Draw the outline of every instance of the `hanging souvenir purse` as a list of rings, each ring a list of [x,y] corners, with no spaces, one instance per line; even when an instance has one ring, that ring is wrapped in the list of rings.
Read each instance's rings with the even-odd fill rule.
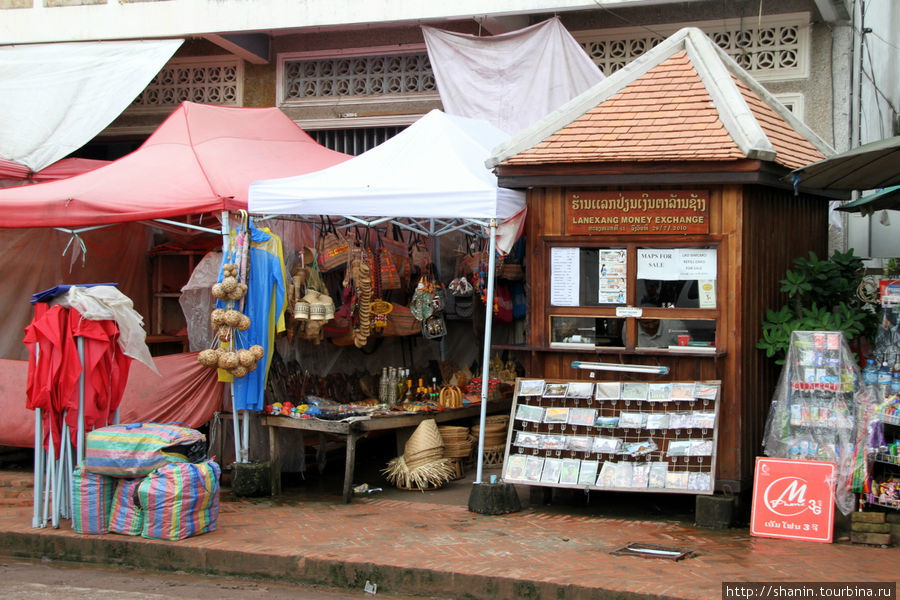
[[[423,276],[417,285],[410,304],[410,309],[414,317],[420,321],[424,321],[435,313],[434,300],[433,285],[427,276]]]
[[[422,322],[422,334],[427,339],[438,339],[446,335],[446,324],[442,313],[438,312],[433,314],[424,320]]]
[[[383,244],[382,236],[378,236],[377,241],[377,248],[375,256],[380,275],[381,290],[396,290],[401,288],[401,283],[400,274],[394,262],[396,259],[392,258],[392,255]]]
[[[317,242],[318,259],[319,267],[322,272],[327,272],[345,266],[347,260],[347,256],[350,252],[350,244],[343,235],[339,233],[329,217],[324,217],[322,224],[321,234]]]

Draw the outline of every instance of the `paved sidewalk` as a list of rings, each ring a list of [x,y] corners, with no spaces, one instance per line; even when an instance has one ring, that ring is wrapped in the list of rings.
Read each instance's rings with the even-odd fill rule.
[[[163,542],[112,534],[97,536],[75,534],[65,520],[59,529],[32,529],[29,505],[0,507],[0,549],[12,556],[133,565],[145,568],[273,578],[361,590],[367,580],[378,584],[378,592],[414,594],[443,598],[495,599],[658,598],[720,599],[722,581],[806,582],[811,581],[895,581],[900,570],[900,549],[753,538],[746,529],[707,532],[684,522],[580,515],[559,507],[525,507],[520,513],[489,517],[468,512],[464,501],[446,505],[446,497],[467,498],[471,483],[462,481],[450,483],[440,502],[434,493],[409,492],[359,498],[347,506],[340,503],[338,493],[287,494],[275,499],[237,499],[223,493],[217,531],[176,542]],[[690,549],[692,556],[679,561],[618,556],[609,553],[632,541]]]

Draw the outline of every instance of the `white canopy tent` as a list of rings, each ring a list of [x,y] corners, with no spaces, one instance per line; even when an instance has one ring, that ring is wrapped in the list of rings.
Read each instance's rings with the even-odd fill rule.
[[[449,115],[433,110],[389,141],[341,164],[306,175],[254,182],[249,189],[248,204],[251,213],[271,215],[323,215],[339,217],[370,226],[392,221],[399,226],[428,236],[440,236],[458,230],[484,237],[486,230],[490,240],[486,306],[493,306],[495,258],[498,241],[497,228],[501,221],[513,217],[520,219],[524,215],[525,193],[498,187],[496,176],[484,166],[493,148],[509,137],[488,122]],[[487,310],[485,316],[480,422],[476,484],[481,483],[493,311]]]

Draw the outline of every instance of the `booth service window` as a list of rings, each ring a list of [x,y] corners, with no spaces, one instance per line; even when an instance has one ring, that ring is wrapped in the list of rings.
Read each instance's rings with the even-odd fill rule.
[[[702,352],[715,350],[717,309],[717,250],[715,246],[693,247],[652,247],[641,244],[624,244],[616,247],[576,247],[554,246],[550,248],[550,302],[549,311],[550,347],[580,349],[600,347]]]

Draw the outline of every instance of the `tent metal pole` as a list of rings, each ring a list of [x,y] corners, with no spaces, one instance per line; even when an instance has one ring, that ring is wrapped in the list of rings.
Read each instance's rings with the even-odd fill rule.
[[[249,440],[250,418],[250,410],[245,410],[241,412],[243,416],[242,447],[242,462],[249,463]]]
[[[69,444],[68,438],[70,438],[68,425],[64,423],[60,443],[60,456],[57,462],[57,466],[56,481],[53,488],[58,492],[55,495],[57,500],[56,505],[56,510],[58,517],[67,517],[68,511],[66,506],[68,497],[68,474],[66,470],[68,462],[67,456]]]
[[[495,263],[497,227],[497,219],[490,219],[490,237],[489,250],[488,277],[486,293],[484,338],[483,343],[481,400],[478,443],[476,476],[474,484],[482,484],[484,441],[490,368],[489,364],[492,330],[495,272]]]
[[[48,433],[48,451],[44,453],[45,463],[43,467],[44,471],[43,504],[42,527],[45,527],[50,519],[49,509],[50,499],[52,492],[52,472],[53,458],[55,453],[54,448],[52,430],[52,426]]]
[[[241,444],[242,437],[241,436],[239,420],[240,416],[239,411],[235,410],[233,390],[233,383],[230,387],[232,391],[231,395],[232,407],[232,413],[233,431],[235,451],[235,462],[242,462],[242,456],[243,454]]]
[[[42,414],[40,408],[35,408],[35,425],[34,448],[34,497],[33,516],[32,527],[37,528],[42,527],[41,520],[41,513],[40,509],[43,485],[43,462],[44,456],[42,438]]]
[[[34,483],[33,488],[34,494],[33,519],[32,524],[33,528],[38,528],[42,527],[40,506],[42,497],[43,459],[44,459],[43,452],[42,412],[40,408],[35,408],[34,462]],[[36,365],[40,358],[40,343],[35,343],[35,361]]]
[[[81,366],[81,373],[79,377],[78,394],[79,392],[79,400],[77,420],[77,446],[76,450],[77,454],[77,464],[81,465],[84,458],[84,439],[85,435],[84,424],[85,381],[84,358],[84,342],[83,337],[78,336],[76,340],[78,355]]]
[[[50,521],[53,528],[58,528],[58,490],[55,485],[56,483],[56,461],[55,457],[56,453],[52,432],[51,430],[50,441],[50,445],[48,459],[48,494],[50,501]],[[45,501],[45,513],[48,504]]]

